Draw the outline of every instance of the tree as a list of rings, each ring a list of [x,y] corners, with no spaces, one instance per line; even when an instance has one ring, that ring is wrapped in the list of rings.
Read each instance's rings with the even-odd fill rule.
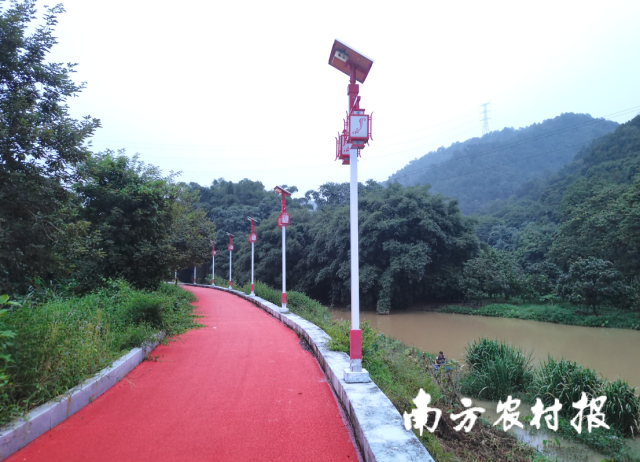
[[[46,9],[44,23],[36,27],[31,36],[26,33],[36,13],[35,0],[26,0],[21,3],[15,3],[0,14],[0,291],[22,291],[37,278],[68,271],[69,262],[55,252],[65,247],[83,247],[86,225],[75,222],[69,203],[72,198],[67,187],[74,178],[74,167],[88,156],[86,141],[100,125],[99,120],[87,117],[80,121],[71,118],[67,112],[66,99],[77,95],[84,87],[74,83],[70,77],[75,65],[66,65],[46,62],[46,55],[57,42],[53,35],[57,15],[65,11],[61,5]]]
[[[558,285],[558,292],[561,297],[573,303],[580,304],[592,308],[593,314],[597,314],[597,307],[603,304],[615,302],[625,296],[628,288],[624,283],[620,273],[611,262],[595,258],[580,258],[572,263],[567,274],[561,276]]]
[[[464,263],[464,278],[462,283],[467,299],[478,300],[486,294],[491,297],[502,294],[506,299],[521,294],[524,279],[524,275],[513,254],[509,252],[485,246],[478,256],[469,260]]]
[[[455,297],[459,295],[456,275],[460,273],[463,263],[477,251],[477,240],[473,232],[473,220],[462,217],[457,202],[429,194],[429,187],[404,187],[397,182],[385,187],[370,180],[366,185],[359,185],[360,285],[362,305],[376,306],[379,312],[388,313],[392,307],[404,306],[419,299]],[[333,303],[348,303],[350,290],[349,205],[327,205],[315,210],[309,232],[313,238],[307,250],[306,277],[301,288],[314,297]]]
[[[91,229],[99,233],[101,238],[100,245],[105,254],[90,274],[85,274],[83,280],[89,282],[89,278],[99,275],[103,277],[123,278],[140,288],[153,288],[167,277],[168,271],[184,263],[197,264],[209,259],[210,251],[210,240],[213,236],[214,228],[203,211],[197,211],[193,205],[197,198],[186,193],[185,189],[174,184],[172,176],[163,177],[157,168],[139,161],[137,157],[127,158],[122,151],[118,156],[111,151],[89,157],[80,169],[84,180],[74,185],[74,190],[82,201],[80,212],[81,217],[91,223]]]

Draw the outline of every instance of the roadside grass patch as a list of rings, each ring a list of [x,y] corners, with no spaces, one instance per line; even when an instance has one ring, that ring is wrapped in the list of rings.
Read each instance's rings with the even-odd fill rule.
[[[109,365],[132,348],[157,341],[159,332],[164,332],[166,337],[162,342],[166,344],[168,339],[199,326],[190,301],[196,300],[192,293],[165,283],[155,292],[137,291],[123,281],[107,281],[106,286],[94,293],[83,296],[54,296],[50,300],[39,303],[24,303],[20,306],[14,306],[1,318],[2,328],[14,332],[15,336],[5,350],[11,358],[5,373],[10,377],[2,386],[0,397],[0,425],[5,424],[24,413],[59,396]]]

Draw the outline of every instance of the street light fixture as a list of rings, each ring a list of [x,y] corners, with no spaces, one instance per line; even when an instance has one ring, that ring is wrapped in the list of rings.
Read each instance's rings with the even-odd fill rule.
[[[337,158],[343,160],[343,165],[350,164],[350,221],[351,261],[351,319],[350,342],[350,368],[344,370],[344,381],[349,382],[370,382],[369,372],[362,368],[362,336],[359,324],[359,263],[358,240],[358,196],[357,159],[359,152],[371,138],[371,119],[360,106],[359,87],[356,82],[364,83],[374,61],[340,41],[335,40],[331,50],[329,64],[350,77],[348,88],[348,104],[347,119],[344,124],[342,135],[336,140]]]
[[[257,236],[255,232],[255,224],[258,220],[251,217],[247,217],[248,220],[251,221],[251,233],[249,237],[249,241],[251,244],[251,291],[250,295],[255,297],[254,288],[254,245],[257,240]]]
[[[286,282],[286,228],[290,223],[290,216],[287,212],[286,207],[286,197],[291,195],[291,193],[280,186],[276,186],[275,190],[277,193],[282,195],[281,206],[281,213],[277,221],[277,226],[282,229],[282,307],[285,312],[287,311]]]
[[[232,244],[232,239],[234,235],[227,232],[226,234],[229,236],[229,244],[228,248],[230,256],[229,261],[229,289],[232,289],[232,253],[234,249],[233,242]]]

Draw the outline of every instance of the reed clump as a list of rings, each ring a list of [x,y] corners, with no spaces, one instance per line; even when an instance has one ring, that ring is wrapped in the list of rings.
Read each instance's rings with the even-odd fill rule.
[[[532,402],[539,397],[545,405],[550,406],[556,398],[562,405],[561,415],[568,417],[573,417],[577,411],[571,404],[579,401],[583,392],[591,399],[603,396],[607,398],[601,411],[605,414],[605,423],[626,436],[631,436],[637,433],[640,410],[640,398],[635,395],[635,388],[619,378],[613,381],[608,381],[604,379],[594,370],[563,358],[559,360],[550,357],[535,369],[533,379],[528,394],[528,400]]]
[[[492,400],[504,400],[507,396],[516,393],[524,393],[532,380],[531,353],[526,353],[519,349],[501,341],[482,338],[468,345],[464,356],[470,370],[462,382],[462,390],[471,395]]]
[[[605,416],[605,422],[614,430],[626,436],[632,436],[638,432],[640,417],[640,399],[635,393],[635,388],[619,378],[613,381],[608,381],[599,376],[596,371],[569,360],[549,358],[536,367],[532,367],[531,354],[500,341],[482,338],[468,345],[465,354],[465,360],[469,368],[461,383],[461,391],[469,395],[492,400],[503,400],[509,395],[517,396],[532,404],[539,397],[546,406],[552,406],[557,398],[562,406],[561,415],[568,418],[573,418],[577,411],[571,404],[580,401],[583,392],[591,399],[603,396],[607,398],[601,411]]]

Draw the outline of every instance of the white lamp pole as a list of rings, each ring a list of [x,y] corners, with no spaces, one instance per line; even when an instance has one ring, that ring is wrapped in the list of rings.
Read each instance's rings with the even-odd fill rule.
[[[197,266],[195,264],[194,267],[193,283],[196,284],[196,270]]]
[[[255,224],[257,220],[251,217],[247,217],[250,222],[251,220],[251,233],[249,237],[249,241],[251,244],[251,291],[250,295],[255,297],[254,288],[254,245],[257,240],[257,236],[255,232]]]
[[[286,196],[290,196],[292,194],[280,186],[276,186],[275,189],[277,193],[282,195],[281,208],[281,213],[278,219],[277,225],[282,228],[282,307],[286,312],[287,308],[286,281],[286,228],[290,223],[290,216],[287,212],[286,207]]]
[[[357,154],[357,149],[351,149],[350,154],[350,238],[351,270],[351,332],[356,331],[360,335],[359,316],[359,257],[358,224],[358,188],[357,165],[358,161]],[[362,369],[362,362],[361,358],[351,358],[351,370],[359,373]]]
[[[215,257],[216,253],[215,246],[216,242],[215,241],[211,241],[212,247],[212,286],[215,286]]]
[[[229,233],[225,233],[229,236],[230,241],[229,244],[228,249],[230,253],[229,266],[229,289],[232,289],[232,253],[234,249],[234,247],[232,241],[233,235]]]
[[[350,77],[348,88],[348,106],[347,117],[342,134],[336,141],[336,150],[337,158],[350,165],[350,201],[351,307],[350,354],[350,368],[344,370],[344,380],[351,383],[356,382],[366,382],[370,381],[368,372],[362,368],[362,334],[359,323],[359,259],[358,236],[358,178],[357,173],[358,151],[364,148],[371,137],[371,119],[360,106],[359,86],[356,82],[364,83],[374,61],[339,41],[335,39],[330,55],[329,64]]]
[[[282,308],[286,310],[287,308],[286,285],[286,227],[282,225]]]

